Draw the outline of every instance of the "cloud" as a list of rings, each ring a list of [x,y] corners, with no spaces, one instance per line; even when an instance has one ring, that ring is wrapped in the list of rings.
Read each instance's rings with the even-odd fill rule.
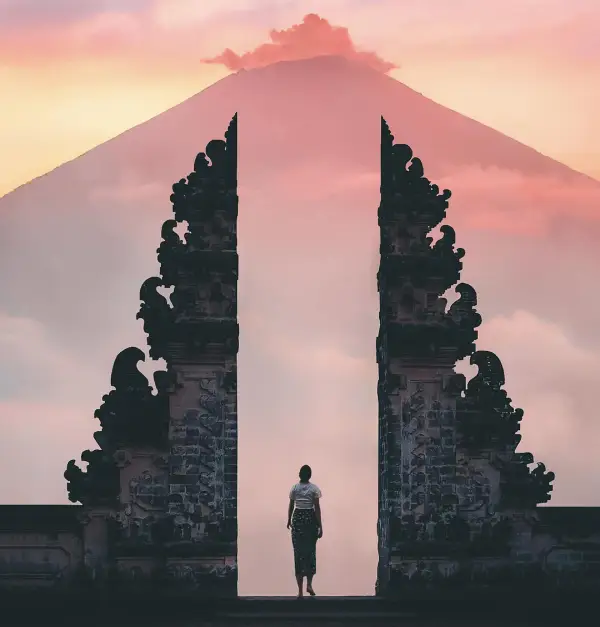
[[[435,181],[442,189],[448,187],[452,192],[452,207],[469,207],[469,212],[452,211],[452,221],[468,228],[525,235],[541,236],[557,228],[563,228],[565,220],[596,223],[600,222],[600,185],[595,181],[584,176],[563,180],[544,175],[525,175],[522,171],[473,165],[463,168]]]
[[[54,26],[58,27],[101,15],[113,13],[133,13],[147,8],[150,0],[87,0],[83,2],[71,0],[53,0],[49,2],[41,2],[37,0],[0,0],[0,23],[3,29],[24,28],[29,28],[37,26]]]
[[[93,419],[93,412],[88,407],[67,402],[31,401],[23,399],[0,402],[0,457],[3,467],[1,499],[2,504],[43,504],[68,503],[65,481],[62,477],[68,461],[74,458],[78,460],[81,450],[98,448],[91,434],[97,429],[98,421]]]
[[[222,64],[232,71],[262,67],[282,61],[296,60],[328,55],[342,56],[349,59],[360,62],[384,74],[398,67],[394,64],[386,61],[373,52],[359,51],[352,40],[347,28],[332,25],[325,19],[313,13],[306,15],[301,23],[282,30],[271,30],[269,36],[271,42],[263,44],[252,50],[239,55],[228,48],[215,57],[206,59],[203,62]]]
[[[526,174],[517,169],[511,170],[493,166],[488,167],[477,164],[457,166],[438,157],[435,163],[425,162],[426,175],[441,189],[449,188],[452,193],[448,215],[449,223],[458,230],[483,231],[539,238],[572,229],[575,224],[600,228],[600,184],[592,179],[572,173],[571,177],[562,179],[546,174]],[[367,207],[374,207],[378,202],[380,172],[350,166],[341,176],[330,176],[327,156],[315,155],[313,161],[285,170],[278,178],[277,185],[279,189],[296,190],[307,201],[322,199],[327,196],[336,201],[351,192]],[[313,184],[307,188],[304,183],[309,179]],[[442,177],[435,176],[435,171],[444,173]]]
[[[553,7],[536,3],[528,6],[523,4],[501,13],[496,12],[495,19],[490,21],[490,11],[494,11],[492,3],[470,8],[472,20],[465,20],[460,10],[454,14],[455,20],[449,15],[438,14],[440,18],[437,29],[428,32],[422,40],[422,47],[439,53],[480,54],[518,55],[561,63],[578,63],[597,62],[600,58],[600,46],[596,35],[600,16],[596,2],[584,0],[579,7],[557,0]]]
[[[90,391],[89,383],[97,373],[86,365],[81,363],[55,339],[48,332],[41,323],[31,318],[12,317],[0,311],[0,401],[10,399],[22,399],[33,396],[42,396],[48,400],[63,399],[88,398]]]
[[[76,61],[95,59],[99,66],[104,58],[118,55],[132,61],[142,45],[148,57],[152,52],[152,46],[148,45],[156,34],[155,30],[150,36],[149,31],[153,28],[146,14],[128,10],[127,6],[122,7],[116,5],[114,10],[92,10],[53,12],[29,19],[25,12],[20,12],[7,22],[3,22],[0,15],[0,58],[5,65],[11,67],[29,66],[38,69],[54,62],[58,59],[63,61],[69,59],[72,63],[74,56],[80,57]],[[122,66],[116,69],[113,65],[112,70],[116,75],[123,71]]]

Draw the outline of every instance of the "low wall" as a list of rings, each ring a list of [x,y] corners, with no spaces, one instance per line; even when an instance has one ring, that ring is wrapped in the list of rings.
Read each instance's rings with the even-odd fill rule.
[[[161,588],[196,595],[203,590],[210,596],[235,596],[237,574],[225,561],[183,553],[179,555],[166,547],[145,547],[151,554],[135,555],[121,547],[106,545],[106,517],[88,512],[76,505],[1,505],[0,510],[0,588],[58,586],[77,589],[82,585],[95,587],[99,573],[111,571],[117,572],[119,587],[129,580],[136,586],[150,580]],[[539,507],[532,518],[515,521],[509,546],[504,554],[466,556],[457,549],[454,555],[405,555],[392,551],[390,585],[384,596],[393,596],[452,585],[472,585],[492,588],[516,585],[525,588],[553,585],[560,588],[600,589],[600,507]],[[139,573],[139,577],[124,576],[128,573]],[[211,554],[218,555],[224,552],[213,550]]]
[[[81,570],[84,562],[84,548],[82,534],[82,525],[79,519],[82,510],[81,506],[45,505],[1,505],[0,510],[0,587],[29,586],[49,586],[68,582]]]
[[[380,592],[381,596],[402,598],[446,589],[454,594],[457,589],[471,590],[470,594],[494,592],[505,588],[528,594],[538,590],[560,589],[600,591],[600,507],[548,507],[538,508],[529,514],[515,516],[510,523],[510,532],[506,539],[489,547],[470,541],[437,543],[425,540],[396,547],[391,551],[388,585]]]

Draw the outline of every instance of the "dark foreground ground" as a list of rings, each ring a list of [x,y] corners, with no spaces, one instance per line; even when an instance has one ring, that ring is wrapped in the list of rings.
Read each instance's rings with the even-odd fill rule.
[[[387,601],[372,597],[320,597],[298,600],[292,597],[247,597],[218,601],[186,597],[160,598],[156,596],[127,593],[105,596],[82,594],[75,597],[52,593],[25,594],[14,592],[0,595],[0,627],[66,625],[110,627],[129,627],[133,625],[146,625],[150,627],[192,627],[196,625],[208,625],[214,627],[275,626],[288,627],[332,627],[336,625],[407,627],[452,627],[459,625],[466,627],[519,627],[529,625],[563,625],[567,627],[600,625],[600,597],[573,593],[561,599],[555,593],[543,594],[535,599],[508,592],[496,598],[423,597],[394,601]]]

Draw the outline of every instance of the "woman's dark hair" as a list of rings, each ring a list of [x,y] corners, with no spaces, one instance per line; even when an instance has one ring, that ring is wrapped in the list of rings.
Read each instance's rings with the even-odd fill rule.
[[[312,475],[312,471],[309,465],[303,465],[300,470],[299,472],[299,476],[300,480],[304,482],[309,481]]]

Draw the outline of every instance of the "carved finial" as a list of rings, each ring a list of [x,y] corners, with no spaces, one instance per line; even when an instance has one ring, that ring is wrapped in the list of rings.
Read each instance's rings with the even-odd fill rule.
[[[161,228],[161,237],[167,242],[181,242],[181,241],[178,235],[175,231],[178,225],[177,221],[173,219],[169,219],[164,222]]]
[[[468,325],[474,329],[481,325],[482,320],[480,315],[475,308],[477,304],[477,294],[475,290],[471,285],[464,283],[460,283],[455,287],[455,291],[461,296],[449,308],[448,313],[453,320],[463,327]],[[471,361],[472,365],[479,365],[480,361]],[[483,359],[483,355],[474,359],[478,360]]]
[[[142,284],[140,291],[140,298],[142,302],[136,318],[144,320],[144,330],[148,336],[149,353],[152,358],[166,358],[166,344],[172,332],[174,321],[173,312],[166,298],[156,290],[163,285],[166,279],[159,277],[151,277]]]
[[[436,246],[453,247],[456,242],[456,237],[455,230],[449,225],[445,224],[440,227],[440,231],[442,234],[442,238],[436,242]],[[438,190],[437,186],[431,186],[437,188]]]
[[[140,289],[140,294],[139,296],[141,301],[148,301],[154,298],[157,292],[157,289],[162,286],[162,278],[154,276],[149,278],[144,281]]]
[[[393,144],[394,137],[391,132],[390,128],[386,120],[381,115],[381,138],[382,146],[384,145],[390,148]]]
[[[469,383],[469,387],[483,384],[495,389],[500,389],[505,383],[505,379],[504,370],[501,362],[497,355],[489,351],[477,351],[470,357],[470,364],[478,366],[479,372]],[[466,287],[470,287],[463,283]]]
[[[119,470],[113,458],[101,450],[85,450],[81,455],[81,461],[88,463],[85,471],[81,470],[76,464],[75,460],[70,460],[64,473],[64,477],[67,481],[68,498],[72,502],[79,502],[86,505],[115,504],[118,499],[120,490],[119,477]]]
[[[111,377],[111,385],[115,388],[123,387],[138,388],[145,388],[149,386],[147,378],[138,370],[137,365],[140,361],[145,361],[146,357],[143,351],[136,347],[128,347],[119,353],[115,359],[112,370]]]
[[[390,191],[393,185],[393,156],[392,151],[394,138],[385,119],[381,117],[380,170],[380,187],[382,193]]]
[[[160,389],[158,395],[154,395],[148,380],[137,368],[137,364],[145,359],[144,353],[139,348],[131,347],[121,352],[115,360],[111,380],[114,389],[102,397],[103,404],[93,414],[100,422],[102,430],[93,435],[103,451],[111,454],[120,447],[135,446],[151,446],[159,448],[165,445],[168,431],[168,402],[165,406],[165,389]],[[162,384],[165,379],[160,377],[156,380]]]
[[[238,115],[236,111],[225,134],[226,144],[227,165],[226,168],[226,183],[229,188],[236,188],[237,184],[238,132]]]
[[[225,140],[216,139],[209,142],[206,147],[206,156],[210,159],[211,167],[220,173],[225,171],[226,162],[225,158],[227,146]]]

